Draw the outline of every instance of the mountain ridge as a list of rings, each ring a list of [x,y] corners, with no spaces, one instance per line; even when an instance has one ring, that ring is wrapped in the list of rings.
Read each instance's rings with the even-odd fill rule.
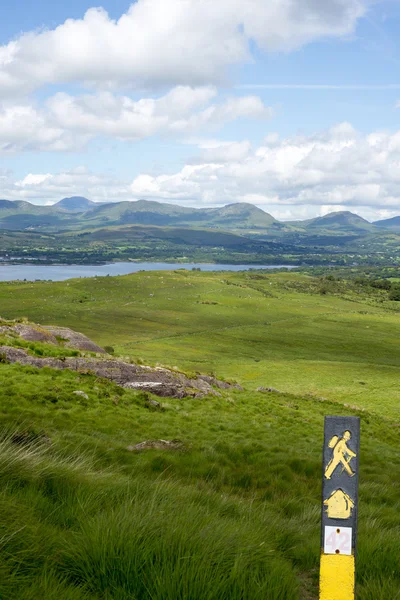
[[[372,223],[360,216],[349,211],[336,211],[323,216],[301,221],[280,221],[267,212],[252,204],[243,202],[228,204],[221,207],[192,208],[153,200],[143,200],[112,202],[94,202],[82,196],[71,196],[63,199],[49,206],[36,205],[26,201],[0,199],[0,229],[52,232],[59,231],[77,231],[89,228],[93,229],[125,225],[142,225],[191,228],[198,227],[229,231],[258,232],[281,234],[299,231],[307,234],[330,232],[334,234],[353,233],[359,235],[400,229],[400,216]]]
[[[374,225],[381,228],[395,230],[395,231],[400,230],[400,216],[396,216],[388,219],[380,220],[373,222]]]

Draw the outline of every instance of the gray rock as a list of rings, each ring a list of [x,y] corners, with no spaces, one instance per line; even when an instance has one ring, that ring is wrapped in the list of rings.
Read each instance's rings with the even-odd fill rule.
[[[72,393],[76,395],[82,397],[87,400],[89,400],[89,396],[83,391],[81,390],[72,391],[74,392]]]
[[[69,369],[81,373],[94,375],[101,378],[109,379],[118,385],[128,389],[143,390],[164,397],[184,398],[188,397],[201,398],[207,395],[220,396],[219,392],[214,389],[243,389],[239,386],[227,383],[210,376],[200,375],[194,378],[188,377],[182,373],[159,367],[154,368],[125,362],[121,360],[112,359],[107,355],[103,357],[64,357],[60,358],[31,356],[25,349],[5,345],[0,347],[0,362],[18,363],[39,368],[47,367],[57,369]],[[1,327],[1,331],[16,333],[28,339],[58,344],[60,338],[67,341],[63,342],[66,346],[88,351],[105,354],[103,349],[98,346],[81,333],[75,332],[68,328],[48,326],[44,327],[34,325],[18,324],[14,323],[10,327],[8,323]],[[87,394],[77,389],[75,394],[88,399]]]
[[[64,327],[52,326],[46,326],[43,328],[55,337],[63,338],[65,341],[65,347],[67,347],[90,352],[106,354],[103,348],[99,346],[82,333],[76,332],[69,328]]]
[[[161,403],[149,398],[149,399],[146,400],[146,403],[149,407],[154,409],[163,411],[164,410],[162,405]]]
[[[141,451],[149,449],[175,450],[182,450],[185,446],[183,442],[179,440],[173,440],[169,441],[160,439],[161,440],[148,440],[132,446],[128,446],[127,450],[131,452],[134,451]]]
[[[256,389],[257,392],[268,393],[282,393],[281,391],[275,388],[271,387],[262,387],[262,386]]]

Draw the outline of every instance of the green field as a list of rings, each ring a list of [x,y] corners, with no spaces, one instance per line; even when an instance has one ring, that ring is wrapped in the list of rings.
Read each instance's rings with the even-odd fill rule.
[[[367,289],[352,282],[335,282],[293,273],[208,273],[179,271],[54,282],[0,283],[0,315],[4,318],[26,318],[37,323],[68,326],[84,333],[101,345],[114,346],[115,354],[148,364],[173,365],[187,372],[211,373],[240,383],[245,391],[227,390],[219,397],[163,401],[164,411],[149,410],[144,393],[125,390],[93,376],[0,363],[2,436],[0,459],[1,494],[0,599],[131,600],[312,600],[318,597],[320,499],[323,417],[327,414],[349,414],[361,416],[360,517],[357,600],[394,600],[400,597],[400,454],[399,392],[400,359],[398,343],[400,333],[399,302],[389,302],[385,290]],[[128,452],[127,447],[147,439],[182,439],[185,451]],[[16,445],[9,439],[17,431],[39,440],[43,430],[52,445]],[[277,388],[281,393],[256,393],[258,386]],[[73,395],[73,390],[86,391],[89,401]]]
[[[58,283],[0,283],[0,315],[11,318],[25,316],[38,323],[65,325],[83,332],[101,345],[113,345],[118,354],[141,359],[147,364],[159,363],[174,366],[193,372],[215,372],[219,377],[233,378],[251,390],[261,386],[269,386],[294,394],[310,394],[353,405],[393,417],[398,414],[400,362],[398,343],[400,335],[399,303],[383,301],[383,294],[367,295],[363,288],[342,286],[322,295],[319,280],[296,274],[267,274],[203,273],[178,270],[173,272],[155,273],[143,272],[124,277],[84,279]]]

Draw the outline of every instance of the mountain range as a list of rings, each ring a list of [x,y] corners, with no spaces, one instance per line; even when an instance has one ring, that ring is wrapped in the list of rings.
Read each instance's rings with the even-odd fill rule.
[[[25,201],[0,200],[0,229],[49,232],[90,230],[107,227],[138,225],[216,229],[235,232],[284,235],[286,233],[324,234],[343,235],[347,234],[358,235],[377,233],[383,230],[400,233],[400,216],[371,223],[359,216],[348,211],[334,212],[321,217],[302,221],[280,222],[268,213],[249,203],[237,203],[218,208],[191,208],[160,202],[144,200],[109,203],[96,203],[78,196],[64,199],[50,206],[38,206]]]

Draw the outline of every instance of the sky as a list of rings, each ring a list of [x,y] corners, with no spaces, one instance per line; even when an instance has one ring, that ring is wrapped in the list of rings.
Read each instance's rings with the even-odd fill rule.
[[[0,198],[49,205],[67,196],[82,195],[96,202],[147,199],[194,207],[212,207],[247,201],[283,220],[304,219],[348,209],[371,221],[400,215],[400,0],[175,0],[99,0],[99,6],[88,0],[71,0],[62,3],[51,0],[13,0],[0,14]]]

